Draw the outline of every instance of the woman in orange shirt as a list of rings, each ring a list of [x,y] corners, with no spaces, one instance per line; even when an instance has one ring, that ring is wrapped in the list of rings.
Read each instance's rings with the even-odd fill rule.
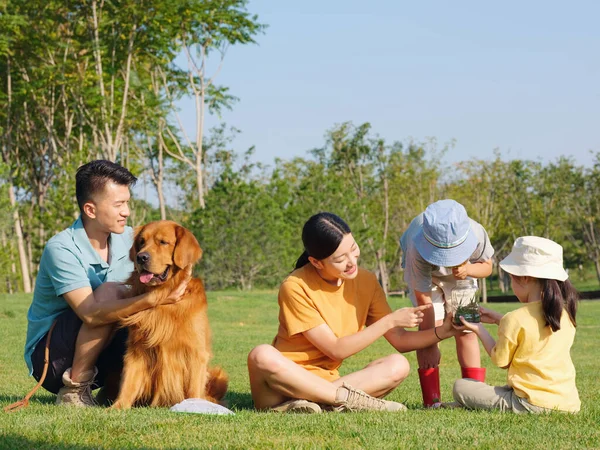
[[[461,332],[452,328],[450,316],[442,326],[422,331],[407,331],[402,327],[416,327],[422,321],[423,311],[432,305],[398,309],[393,312],[387,302],[385,295],[374,274],[357,266],[360,251],[347,224],[335,214],[320,213],[311,217],[303,227],[302,238],[305,250],[296,263],[296,268],[282,283],[279,293],[279,329],[272,345],[260,345],[252,350],[247,358],[253,400],[257,409],[285,412],[320,412],[324,409],[339,411],[372,410],[402,411],[407,409],[400,403],[381,399],[400,384],[409,375],[409,362],[398,352],[376,360],[359,371],[340,377],[338,370],[343,360],[361,351],[383,335],[400,353],[430,346],[439,341]]]

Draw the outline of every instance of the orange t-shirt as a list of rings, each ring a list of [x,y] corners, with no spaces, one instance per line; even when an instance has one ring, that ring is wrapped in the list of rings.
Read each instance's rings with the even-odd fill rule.
[[[391,312],[383,290],[374,274],[360,268],[356,277],[351,280],[344,280],[341,286],[333,286],[322,279],[311,264],[307,264],[289,275],[281,285],[278,298],[280,308],[278,333],[273,342],[273,346],[285,356],[310,371],[330,381],[339,378],[340,361],[333,360],[312,344],[302,333],[322,324],[327,324],[338,338],[350,335],[375,322]]]

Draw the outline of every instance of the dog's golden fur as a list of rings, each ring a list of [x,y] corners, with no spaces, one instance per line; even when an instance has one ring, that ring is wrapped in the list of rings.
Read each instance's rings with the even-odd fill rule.
[[[207,367],[211,356],[211,335],[207,315],[207,303],[203,284],[200,279],[192,278],[189,283],[182,299],[176,303],[161,305],[141,311],[122,320],[122,325],[128,327],[129,333],[120,390],[113,407],[126,409],[134,405],[171,406],[187,398],[202,398],[218,403],[224,396],[227,389],[228,377],[222,369]],[[200,259],[202,251],[196,239],[190,231],[172,221],[156,221],[137,229],[130,256],[136,268],[127,283],[132,286],[131,296],[136,296],[152,290],[161,298],[165,299],[191,271],[192,265]]]

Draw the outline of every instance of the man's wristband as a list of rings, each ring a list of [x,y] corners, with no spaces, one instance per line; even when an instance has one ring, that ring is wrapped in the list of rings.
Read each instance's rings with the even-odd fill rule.
[[[435,335],[440,341],[443,340],[442,337],[441,339],[437,333],[437,327],[434,327],[434,331]]]

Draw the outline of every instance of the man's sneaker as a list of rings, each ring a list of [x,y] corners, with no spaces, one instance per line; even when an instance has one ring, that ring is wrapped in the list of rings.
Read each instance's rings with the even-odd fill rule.
[[[320,406],[316,403],[312,402],[302,399],[293,399],[285,402],[270,409],[273,411],[280,412],[303,413],[321,413],[322,411]]]
[[[76,382],[71,379],[71,367],[64,372],[62,379],[64,386],[59,391],[57,395],[56,404],[63,405],[81,407],[86,407],[97,406],[92,396],[92,385],[98,372],[97,368],[95,366],[94,369],[82,373],[80,377],[80,381]]]
[[[407,410],[406,406],[401,403],[384,400],[374,397],[361,390],[356,389],[345,383],[337,389],[334,410],[339,412],[350,411],[389,411],[398,412]]]

